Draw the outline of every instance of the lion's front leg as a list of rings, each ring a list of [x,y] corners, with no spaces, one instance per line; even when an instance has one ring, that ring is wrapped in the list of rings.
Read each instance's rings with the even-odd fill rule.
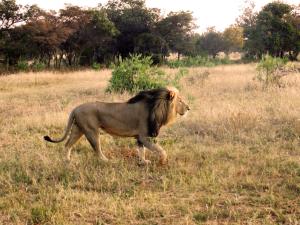
[[[145,154],[146,150],[145,147],[142,142],[137,139],[137,143],[138,147],[137,149],[139,158],[140,164],[145,165],[147,165],[151,163],[151,161],[150,160],[146,160],[145,158]]]
[[[164,164],[167,162],[167,154],[166,152],[160,145],[150,142],[147,137],[139,137],[139,140],[138,141],[142,143],[145,147],[152,151],[158,152],[160,155],[160,161],[163,165]]]
[[[140,162],[142,165],[146,165],[151,164],[151,161],[150,160],[146,160],[145,157],[146,148],[143,146],[139,146],[138,149],[138,154]]]

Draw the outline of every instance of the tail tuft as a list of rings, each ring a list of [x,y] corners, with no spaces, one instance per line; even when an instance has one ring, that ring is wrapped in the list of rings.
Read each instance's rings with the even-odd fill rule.
[[[44,136],[44,140],[48,141],[49,142],[53,142],[49,136]]]

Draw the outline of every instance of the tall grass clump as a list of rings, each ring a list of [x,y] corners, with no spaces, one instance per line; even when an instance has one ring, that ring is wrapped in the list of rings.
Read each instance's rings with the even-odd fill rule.
[[[35,72],[41,71],[45,70],[46,66],[45,63],[37,61],[35,61],[31,66],[31,70]]]
[[[175,85],[179,83],[180,76],[184,75],[184,71],[173,79],[166,75],[165,72],[152,65],[153,63],[151,57],[144,57],[141,55],[130,55],[130,58],[120,59],[118,64],[113,65],[113,69],[112,76],[110,80],[107,88],[107,92],[114,92],[121,93],[125,92],[134,93],[142,90],[163,87],[169,85],[177,86]]]
[[[230,64],[231,62],[228,57],[222,58],[224,59],[218,58],[210,58],[206,56],[197,56],[193,57],[186,57],[179,60],[171,60],[167,62],[167,64],[170,68],[189,67],[197,67],[202,66],[207,67],[211,67],[215,66],[220,65]]]
[[[16,68],[20,71],[28,71],[29,67],[28,62],[24,60],[19,60],[17,63]]]
[[[281,79],[286,73],[288,69],[286,66],[288,59],[286,58],[281,58],[273,57],[269,55],[264,55],[258,64],[256,70],[257,68],[257,74],[255,78],[254,79],[258,80],[262,85],[264,90],[265,89],[269,87],[272,86],[282,87],[282,84]]]
[[[94,62],[92,65],[92,69],[98,71],[101,69],[101,64],[97,63],[98,62]]]

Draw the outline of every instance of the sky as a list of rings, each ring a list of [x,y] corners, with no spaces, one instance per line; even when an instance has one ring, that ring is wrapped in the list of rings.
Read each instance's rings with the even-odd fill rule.
[[[204,32],[208,27],[214,26],[217,30],[222,31],[229,26],[234,23],[237,17],[242,14],[242,9],[245,4],[245,0],[146,0],[146,6],[153,8],[158,8],[162,10],[163,15],[166,15],[168,12],[173,11],[187,10],[192,11],[195,19],[195,23],[198,27],[196,31],[200,32]],[[107,0],[17,0],[17,3],[22,5],[31,4],[29,5],[35,4],[44,9],[52,9],[57,10],[63,8],[65,3],[85,7],[96,7],[99,3],[106,4]],[[274,0],[254,0],[256,6],[256,10],[260,10],[262,6]],[[284,0],[285,3],[298,5],[300,0]]]

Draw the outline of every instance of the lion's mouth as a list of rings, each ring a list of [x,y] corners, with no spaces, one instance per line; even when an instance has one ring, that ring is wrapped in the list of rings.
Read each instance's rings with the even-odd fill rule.
[[[187,110],[186,112],[180,113],[178,114],[183,118],[185,118],[188,114],[189,112]]]

